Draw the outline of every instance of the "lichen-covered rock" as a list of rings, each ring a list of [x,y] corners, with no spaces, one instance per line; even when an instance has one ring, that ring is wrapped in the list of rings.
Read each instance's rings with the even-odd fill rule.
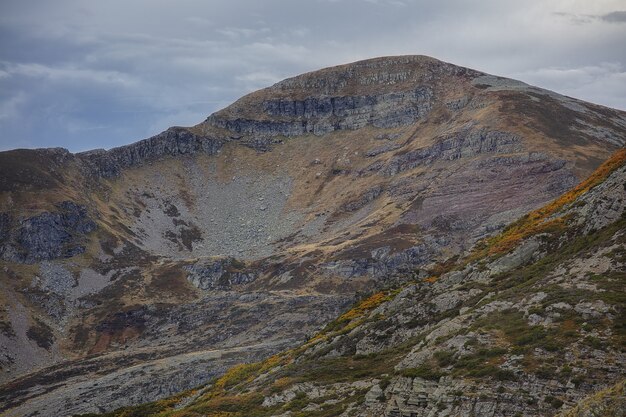
[[[292,100],[288,99],[268,100],[263,102],[263,109],[266,114],[275,118],[266,120],[228,119],[216,114],[208,118],[205,123],[241,134],[249,134],[265,136],[295,136],[307,134],[322,135],[338,130],[354,130],[370,125],[383,128],[388,128],[411,124],[430,113],[432,92],[428,87],[421,87],[414,90],[365,96],[309,97],[303,100]]]
[[[238,285],[247,284],[254,281],[258,276],[258,272],[251,269],[247,269],[245,264],[233,258],[228,257],[226,258],[220,258],[212,260],[202,261],[196,263],[185,267],[188,272],[186,279],[196,287],[203,290],[207,290],[219,288],[226,289],[234,285]]]
[[[406,273],[412,271],[415,267],[428,261],[431,250],[427,245],[421,244],[401,251],[392,251],[390,247],[382,247],[371,250],[370,256],[334,261],[322,264],[320,268],[326,273],[340,276],[344,278],[350,278],[362,276],[367,276],[379,278],[402,272]]]
[[[173,156],[191,155],[202,153],[213,155],[221,148],[224,143],[223,139],[200,136],[193,133],[187,129],[172,127],[164,132],[133,144],[112,149],[107,151],[99,150],[84,152],[76,155],[84,162],[88,174],[106,178],[118,176],[123,169],[138,166],[162,157]]]
[[[57,212],[44,212],[33,217],[17,219],[12,225],[13,230],[7,232],[7,215],[3,216],[3,223],[0,227],[6,237],[0,244],[0,253],[4,259],[24,263],[32,263],[38,261],[62,258],[68,258],[84,252],[85,248],[84,243],[86,235],[96,229],[96,224],[89,216],[86,208],[70,201],[65,201],[57,204]]]
[[[470,157],[483,153],[506,153],[520,150],[520,144],[521,138],[517,135],[505,132],[468,129],[448,137],[443,138],[431,146],[402,154],[393,158],[380,172],[385,175],[394,175],[422,165],[430,164],[434,161],[442,159],[454,160],[454,159]]]

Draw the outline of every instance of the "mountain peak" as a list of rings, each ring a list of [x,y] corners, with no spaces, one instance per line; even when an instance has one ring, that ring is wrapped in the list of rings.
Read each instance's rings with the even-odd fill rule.
[[[461,75],[478,76],[482,73],[438,60],[434,58],[422,55],[406,55],[402,56],[390,56],[374,58],[326,68],[310,72],[286,79],[269,88],[278,91],[305,89],[309,90],[314,89],[321,93],[332,94],[350,93],[352,89],[360,87],[366,89],[379,85],[389,89],[396,85],[403,86],[410,83],[420,83],[432,81],[437,77],[453,75]]]
[[[362,129],[367,126],[382,129],[412,126],[418,123],[432,123],[448,131],[463,129],[468,123],[477,126],[483,124],[507,131],[512,125],[534,125],[531,129],[542,133],[534,136],[537,141],[555,140],[585,142],[606,141],[614,145],[623,146],[626,127],[626,113],[584,102],[514,80],[488,74],[421,55],[408,55],[375,58],[317,70],[283,80],[270,87],[250,93],[229,106],[209,116],[204,122],[193,128],[194,133],[205,135],[226,135],[246,141],[269,143],[267,138],[300,136],[310,134],[318,136],[337,131]],[[603,126],[599,130],[589,126]]]
[[[358,294],[379,287],[419,282],[438,288],[446,280],[455,285],[457,274],[436,282],[432,279],[456,256],[461,260],[476,241],[492,236],[512,221],[554,200],[599,166],[626,138],[626,113],[586,103],[528,85],[421,56],[381,57],[302,74],[246,96],[194,127],[174,127],[145,140],[118,148],[73,154],[63,150],[12,151],[0,153],[0,282],[9,304],[0,311],[0,383],[0,414],[61,416],[108,410],[135,402],[149,401],[208,382],[232,364],[256,360],[296,345],[332,319],[354,318],[354,312],[339,316]],[[423,325],[431,331],[462,310],[463,302],[482,303],[491,293],[478,264],[475,286],[427,294],[417,287],[415,294],[429,299],[406,299],[397,317],[411,324],[409,333]],[[596,187],[607,191],[574,208],[595,215],[597,207],[610,214],[584,224],[597,229],[623,212],[622,176]],[[363,338],[327,347],[326,356],[373,352],[392,339],[382,334],[391,328],[386,322]],[[562,223],[517,222],[498,247],[521,240],[520,229],[534,231]],[[598,288],[596,278],[584,274],[586,288]],[[387,299],[380,296],[364,301],[368,309]],[[494,281],[495,293],[515,283],[514,275],[506,286]],[[466,377],[465,368],[440,371]],[[510,393],[530,385],[512,385]],[[554,269],[577,271],[577,266]],[[518,314],[505,317],[522,320]]]
[[[289,137],[310,134],[317,136],[340,130],[354,130],[369,126],[385,129],[411,125],[428,118],[433,110],[439,115],[445,106],[452,107],[454,111],[468,102],[476,87],[472,85],[472,80],[484,73],[446,63],[429,57],[408,55],[404,56],[376,58],[314,71],[284,80],[270,87],[248,94],[224,109],[213,114],[204,122],[196,127],[196,132],[207,134],[214,128],[228,130],[238,136],[258,138],[282,136]]]

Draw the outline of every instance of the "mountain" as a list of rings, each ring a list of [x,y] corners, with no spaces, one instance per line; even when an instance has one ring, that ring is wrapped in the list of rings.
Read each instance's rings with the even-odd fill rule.
[[[327,323],[340,319],[353,302],[382,288],[406,288],[407,283],[440,276],[466,257],[482,241],[501,232],[506,225],[567,192],[625,144],[626,112],[591,104],[518,82],[420,56],[404,56],[373,59],[304,74],[248,95],[191,128],[173,127],[154,137],[120,148],[72,154],[63,149],[14,150],[0,153],[0,315],[1,377],[0,410],[11,416],[55,416],[108,411],[123,406],[156,400],[209,382],[237,364],[256,361],[301,345]],[[453,314],[445,305],[469,302],[495,283],[487,281],[480,286],[423,293],[424,297],[447,296],[438,314]],[[334,346],[319,357],[356,358],[383,348],[365,338],[361,351]],[[406,344],[390,326],[388,343],[382,335],[378,344]],[[432,307],[418,298],[408,301],[429,316]],[[417,330],[427,318],[408,310]],[[366,302],[375,304],[393,296],[386,292]],[[446,278],[427,285],[437,289]],[[505,249],[520,242],[503,241]],[[512,314],[512,324],[522,320]]]

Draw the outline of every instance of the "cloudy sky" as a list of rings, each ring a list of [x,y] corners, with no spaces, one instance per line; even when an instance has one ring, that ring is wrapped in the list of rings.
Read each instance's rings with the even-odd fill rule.
[[[582,99],[626,110],[626,0],[431,0],[118,0],[96,1],[72,0],[0,0],[0,149],[61,146],[76,152],[94,148],[110,148],[148,137],[174,125],[194,125],[247,92],[270,85],[283,78],[314,69],[381,55],[422,54],[495,74],[511,77]]]

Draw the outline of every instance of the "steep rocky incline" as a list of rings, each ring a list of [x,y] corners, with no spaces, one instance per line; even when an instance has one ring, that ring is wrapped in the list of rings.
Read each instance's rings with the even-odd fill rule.
[[[0,153],[0,379],[7,404],[0,408],[15,415],[34,415],[42,406],[50,416],[103,411],[135,402],[151,401],[203,383],[235,363],[266,356],[302,342],[363,293],[423,277],[519,217],[565,193],[625,143],[626,113],[567,97],[529,85],[418,55],[371,59],[296,76],[245,96],[193,127],[173,127],[153,137],[123,147],[73,154],[63,149],[14,150]],[[134,398],[121,396],[119,387],[133,387]],[[164,382],[157,389],[148,382],[158,377]]]
[[[498,234],[481,242],[461,258],[442,266],[428,277],[369,295],[302,345],[260,362],[234,367],[208,385],[159,402],[118,410],[107,417],[139,415],[148,416],[195,417],[203,415],[256,416],[518,416],[554,416],[623,415],[626,410],[624,400],[624,324],[626,253],[626,150],[620,150],[582,183],[553,202],[520,218]]]
[[[29,263],[60,258],[69,258],[84,252],[86,248],[80,244],[86,235],[95,230],[96,224],[88,217],[86,208],[69,201],[64,201],[55,206],[58,211],[42,213],[24,220],[18,229],[9,229],[10,217],[4,212],[0,218],[0,239],[6,243],[2,245],[0,257],[22,263]]]
[[[86,173],[105,178],[119,176],[124,169],[140,165],[147,162],[157,160],[165,156],[175,156],[191,155],[202,153],[213,155],[220,149],[224,142],[222,139],[195,135],[187,129],[174,127],[153,137],[138,142],[131,145],[115,148],[108,151],[102,150],[87,151],[77,155],[86,165]]]

